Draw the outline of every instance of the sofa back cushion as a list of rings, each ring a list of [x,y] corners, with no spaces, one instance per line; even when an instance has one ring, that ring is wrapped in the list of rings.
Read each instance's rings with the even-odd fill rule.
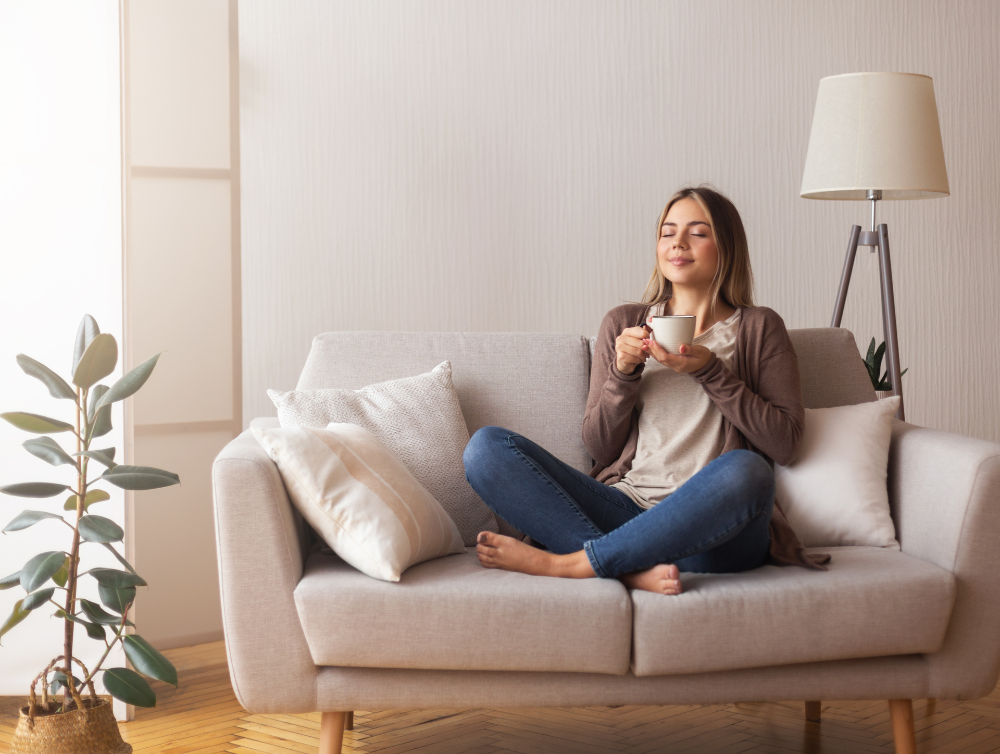
[[[857,404],[876,400],[875,392],[853,335],[848,329],[826,327],[822,328],[796,329],[788,331],[797,355],[805,408],[815,409]]]
[[[482,426],[501,426],[524,435],[579,470],[588,472],[592,464],[582,440],[581,424],[589,386],[589,351],[586,340],[579,336],[545,333],[344,332],[324,333],[316,337],[295,389],[306,390],[337,388],[358,389],[371,384],[426,373],[445,360],[451,361],[453,381],[470,435]]]

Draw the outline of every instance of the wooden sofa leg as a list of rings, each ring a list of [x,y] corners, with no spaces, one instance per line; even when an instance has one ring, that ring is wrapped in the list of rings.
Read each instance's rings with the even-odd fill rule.
[[[347,713],[343,712],[323,712],[321,721],[319,754],[341,754],[342,750],[343,736]]]
[[[805,701],[805,720],[812,722],[821,722],[821,701]]]
[[[889,700],[889,704],[892,723],[896,754],[915,754],[916,750],[912,700],[908,699]]]
[[[354,711],[350,711],[345,714],[347,715],[346,719],[345,730],[354,730]]]

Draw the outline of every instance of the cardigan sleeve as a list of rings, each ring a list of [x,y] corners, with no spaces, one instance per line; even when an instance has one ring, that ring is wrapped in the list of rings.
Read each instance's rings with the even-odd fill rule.
[[[621,330],[630,325],[622,314],[622,307],[618,307],[607,314],[602,323],[596,342],[590,377],[590,386],[583,424],[583,441],[592,458],[601,466],[609,466],[619,459],[629,436],[632,412],[638,396],[641,375],[645,365],[640,363],[631,374],[622,373],[615,364],[615,341]]]
[[[797,358],[789,340],[787,349],[770,354],[759,363],[759,393],[755,393],[714,354],[706,365],[691,376],[702,385],[723,416],[736,426],[748,441],[778,464],[786,466],[795,460],[804,428],[805,411],[803,406]]]

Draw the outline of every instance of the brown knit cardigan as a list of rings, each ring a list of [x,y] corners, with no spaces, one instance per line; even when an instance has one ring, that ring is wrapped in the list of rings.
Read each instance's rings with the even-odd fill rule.
[[[747,449],[764,456],[772,467],[775,462],[785,466],[794,461],[804,426],[804,410],[796,355],[782,318],[768,307],[743,307],[733,355],[733,372],[713,353],[707,364],[690,376],[700,383],[722,415],[725,441],[721,454],[737,449]],[[624,329],[644,324],[650,305],[626,304],[612,309],[604,318],[596,341],[588,400],[583,425],[583,440],[595,463],[589,475],[608,485],[618,482],[630,468],[636,452],[639,430],[639,413],[635,406],[644,364],[639,364],[631,374],[623,374],[616,366],[615,341]],[[825,563],[830,562],[830,554],[806,553],[776,500],[769,528],[772,538],[769,562],[779,565],[794,565],[826,571]]]

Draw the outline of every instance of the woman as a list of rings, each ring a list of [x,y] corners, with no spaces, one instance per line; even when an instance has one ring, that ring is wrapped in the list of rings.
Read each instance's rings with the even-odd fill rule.
[[[744,227],[735,206],[721,194],[705,186],[680,190],[669,200],[657,224],[656,264],[642,302],[615,307],[605,316],[598,335],[583,426],[583,441],[596,463],[589,476],[565,464],[523,436],[498,427],[483,427],[472,437],[463,457],[468,481],[493,512],[547,549],[539,549],[512,537],[486,532],[479,534],[477,552],[483,566],[533,574],[575,578],[619,578],[627,587],[665,594],[681,593],[680,572],[737,573],[771,562],[823,569],[829,555],[807,555],[775,503],[773,463],[788,464],[794,459],[805,421],[796,356],[782,319],[771,309],[753,306],[751,269]],[[673,356],[651,338],[650,317],[659,314],[696,316],[695,341]]]

